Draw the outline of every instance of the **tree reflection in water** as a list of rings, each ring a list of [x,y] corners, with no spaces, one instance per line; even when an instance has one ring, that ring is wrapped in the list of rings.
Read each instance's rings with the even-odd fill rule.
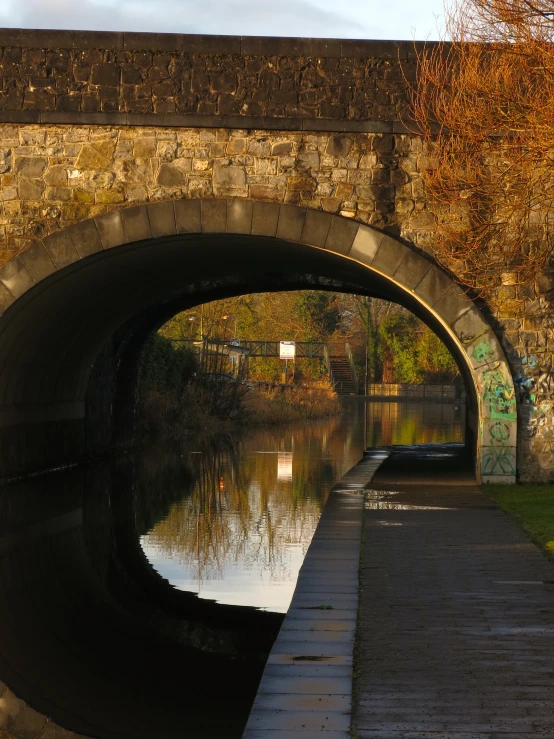
[[[142,547],[154,566],[160,570],[163,561],[179,566],[172,583],[178,587],[203,592],[219,599],[216,589],[224,601],[286,610],[299,569],[316,527],[325,501],[333,482],[360,458],[363,449],[362,435],[354,432],[345,418],[335,417],[296,428],[258,431],[237,439],[222,439],[184,450],[182,459],[195,483],[182,486],[180,499],[166,494],[153,497],[151,483],[140,485],[138,509],[151,507],[152,498],[166,503],[158,509],[157,521],[148,528],[140,527]],[[270,590],[284,586],[280,607],[276,604],[274,589],[270,596],[259,593],[264,583]],[[138,511],[144,521],[153,519]]]
[[[464,408],[448,404],[369,402],[353,399],[345,408],[345,415],[298,426],[258,430],[233,439],[227,438],[184,446],[174,458],[157,454],[145,460],[139,489],[137,514],[142,547],[152,566],[176,588],[226,603],[261,607],[282,612],[287,610],[299,570],[330,488],[349,468],[358,462],[367,446],[455,441],[463,441]]]

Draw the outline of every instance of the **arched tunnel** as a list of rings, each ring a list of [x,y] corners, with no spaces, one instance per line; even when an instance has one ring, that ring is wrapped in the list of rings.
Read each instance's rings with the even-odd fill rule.
[[[477,476],[481,477],[485,433],[480,360],[473,356],[475,339],[486,343],[501,372],[503,355],[495,335],[468,296],[428,258],[392,237],[344,218],[293,206],[238,200],[184,200],[131,208],[87,221],[39,242],[0,270],[4,312],[0,321],[0,420],[2,428],[2,477],[7,480],[88,460],[99,459],[132,447],[137,379],[142,347],[150,333],[179,311],[208,300],[252,292],[315,288],[372,295],[402,304],[429,325],[448,346],[464,378],[468,400],[467,437]],[[183,618],[199,606],[193,599],[174,599],[149,576],[123,532],[132,492],[131,459],[123,458],[97,466],[93,475],[80,466],[62,473],[53,491],[46,475],[4,487],[0,545],[4,607],[0,612],[0,678],[34,708],[76,732],[92,736],[174,737],[185,736],[237,736],[232,706],[244,699],[244,683],[257,677],[244,677],[240,663],[216,653],[199,655],[190,623],[183,638]],[[250,636],[279,626],[266,615],[252,623],[241,622],[242,613],[230,610],[224,617],[209,615],[215,640],[240,639],[245,623]],[[210,715],[203,698],[210,689],[220,692],[220,710]],[[153,588],[162,604],[155,612],[149,605]],[[223,633],[222,622],[238,625],[233,635]],[[133,566],[143,573],[136,582]]]
[[[484,335],[494,359],[502,359],[502,349],[483,317],[459,287],[425,257],[395,239],[346,219],[297,207],[247,201],[180,201],[130,208],[84,222],[39,242],[0,270],[4,313],[0,321],[0,423],[2,427],[2,477],[7,478],[94,457],[130,444],[136,379],[141,347],[148,334],[180,310],[210,299],[251,292],[316,287],[371,295],[401,303],[428,324],[448,346],[464,378],[468,399],[468,423],[479,476],[479,399],[474,362],[463,343],[467,322],[473,335]]]

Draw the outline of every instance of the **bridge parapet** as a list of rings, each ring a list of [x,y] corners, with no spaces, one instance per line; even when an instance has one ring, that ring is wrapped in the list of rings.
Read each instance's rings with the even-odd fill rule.
[[[173,34],[48,31],[5,29],[0,30],[1,59],[0,70],[4,91],[0,121],[26,123],[197,126],[216,126],[289,130],[322,130],[389,133],[402,128],[399,117],[406,112],[407,95],[404,75],[412,79],[416,68],[414,42],[178,35]]]

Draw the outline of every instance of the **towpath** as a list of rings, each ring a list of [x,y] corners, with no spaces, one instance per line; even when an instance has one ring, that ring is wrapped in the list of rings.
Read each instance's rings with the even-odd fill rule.
[[[451,447],[423,453],[407,448],[395,450],[373,478],[364,515],[364,543],[361,567],[361,617],[359,633],[352,733],[360,739],[529,739],[539,736],[554,736],[554,566],[514,523],[482,493]]]

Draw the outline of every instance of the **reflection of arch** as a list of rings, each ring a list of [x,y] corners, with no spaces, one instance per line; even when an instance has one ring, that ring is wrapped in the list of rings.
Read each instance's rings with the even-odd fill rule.
[[[333,289],[359,290],[402,303],[429,324],[449,346],[464,375],[472,404],[468,422],[475,436],[478,474],[484,480],[515,479],[516,413],[513,383],[500,343],[476,306],[440,268],[406,245],[373,228],[339,216],[296,206],[236,199],[163,201],[125,209],[81,222],[41,240],[0,269],[0,303],[4,311],[0,324],[0,426],[18,430],[2,436],[8,459],[7,472],[18,468],[19,446],[40,445],[34,466],[60,459],[60,428],[64,427],[64,454],[76,456],[86,445],[84,426],[86,390],[92,364],[115,331],[146,310],[160,317],[204,299],[200,296],[318,285]],[[509,434],[492,435],[490,429],[498,420],[506,424]]]

